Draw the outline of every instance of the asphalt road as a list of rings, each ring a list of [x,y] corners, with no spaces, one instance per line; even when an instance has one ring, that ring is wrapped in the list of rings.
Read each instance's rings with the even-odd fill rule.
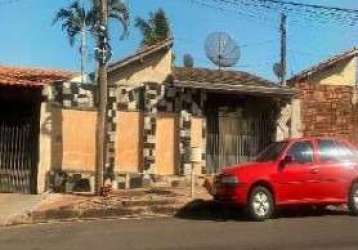
[[[166,249],[263,249],[321,249],[358,250],[358,218],[342,215],[328,215],[320,217],[315,216],[298,218],[284,218],[267,221],[262,223],[242,221],[231,219],[218,221],[214,220],[184,219],[170,219],[120,220],[106,220],[100,221],[22,226],[0,229],[0,250],[7,250],[118,250],[153,249],[157,250]]]

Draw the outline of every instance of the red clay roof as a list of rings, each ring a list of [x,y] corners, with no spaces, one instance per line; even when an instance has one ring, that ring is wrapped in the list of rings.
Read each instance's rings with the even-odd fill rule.
[[[6,66],[0,66],[0,85],[15,86],[36,87],[40,87],[51,83],[55,81],[68,80],[74,76],[74,73],[67,71],[55,70],[32,68],[12,67]]]

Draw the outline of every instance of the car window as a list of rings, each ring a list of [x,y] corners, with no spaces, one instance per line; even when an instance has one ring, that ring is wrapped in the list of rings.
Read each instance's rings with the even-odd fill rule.
[[[350,161],[350,160],[354,159],[355,155],[354,153],[348,146],[341,142],[330,139],[321,139],[319,140],[318,141],[318,152],[320,157],[320,161],[323,162],[337,162]]]
[[[307,141],[303,141],[301,142],[297,142],[292,145],[288,151],[287,154],[288,155],[292,157],[293,157],[294,162],[300,163],[301,164],[312,163],[313,161],[313,146],[311,142]]]
[[[265,162],[274,161],[278,159],[278,158],[286,147],[288,143],[284,141],[280,141],[282,142],[276,142],[271,144],[266,148],[257,156],[256,161],[259,162]]]

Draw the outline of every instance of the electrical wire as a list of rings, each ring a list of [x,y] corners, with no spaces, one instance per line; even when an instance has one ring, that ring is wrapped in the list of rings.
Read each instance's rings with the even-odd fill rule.
[[[223,5],[230,6],[235,6],[236,8],[255,9],[256,11],[264,9],[268,12],[278,13],[277,12],[284,13],[297,16],[299,16],[295,18],[298,20],[306,19],[313,20],[318,23],[327,24],[327,22],[334,22],[338,23],[343,26],[358,26],[358,10],[354,9],[348,9],[336,7],[332,7],[320,5],[305,4],[294,2],[289,1],[267,0],[207,0],[216,3],[220,2],[222,6]]]

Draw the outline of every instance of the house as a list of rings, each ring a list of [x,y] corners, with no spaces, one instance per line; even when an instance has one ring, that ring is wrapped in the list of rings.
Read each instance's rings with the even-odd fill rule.
[[[354,143],[358,143],[357,87],[358,81],[358,49],[354,48],[325,60],[314,66],[297,74],[289,80],[289,84],[296,87],[299,93],[295,100],[299,104],[300,110],[300,121],[297,125],[300,134],[306,136],[334,136],[346,139]]]
[[[0,66],[0,192],[14,192],[33,193],[37,191],[38,179],[38,175],[41,175],[42,168],[40,166],[46,155],[41,153],[44,147],[41,134],[43,133],[41,126],[40,128],[41,115],[43,107],[42,103],[44,100],[43,90],[45,86],[55,81],[59,81],[68,80],[72,77],[72,73],[62,71]]]
[[[239,71],[229,71],[198,68],[188,68],[174,67],[172,63],[172,40],[141,49],[135,54],[109,65],[108,70],[109,90],[108,94],[107,133],[107,154],[105,176],[114,176],[114,183],[121,183],[128,177],[135,179],[150,178],[151,182],[168,181],[190,175],[192,166],[191,152],[194,147],[201,156],[201,161],[194,164],[194,173],[201,175],[214,173],[223,167],[249,160],[271,141],[289,136],[294,130],[292,124],[287,122],[294,117],[292,98],[296,93],[292,88],[283,87],[255,75]],[[79,190],[93,188],[96,159],[95,157],[97,110],[97,89],[95,85],[81,84],[71,81],[73,75],[63,74],[61,78],[53,78],[51,84],[40,84],[36,93],[38,134],[38,156],[33,162],[35,169],[30,179],[37,185],[31,192],[41,192],[64,184],[62,177],[67,176],[71,181],[65,185],[65,190]],[[23,192],[15,188],[13,182],[9,182],[10,190]],[[8,169],[8,164],[1,165]]]

